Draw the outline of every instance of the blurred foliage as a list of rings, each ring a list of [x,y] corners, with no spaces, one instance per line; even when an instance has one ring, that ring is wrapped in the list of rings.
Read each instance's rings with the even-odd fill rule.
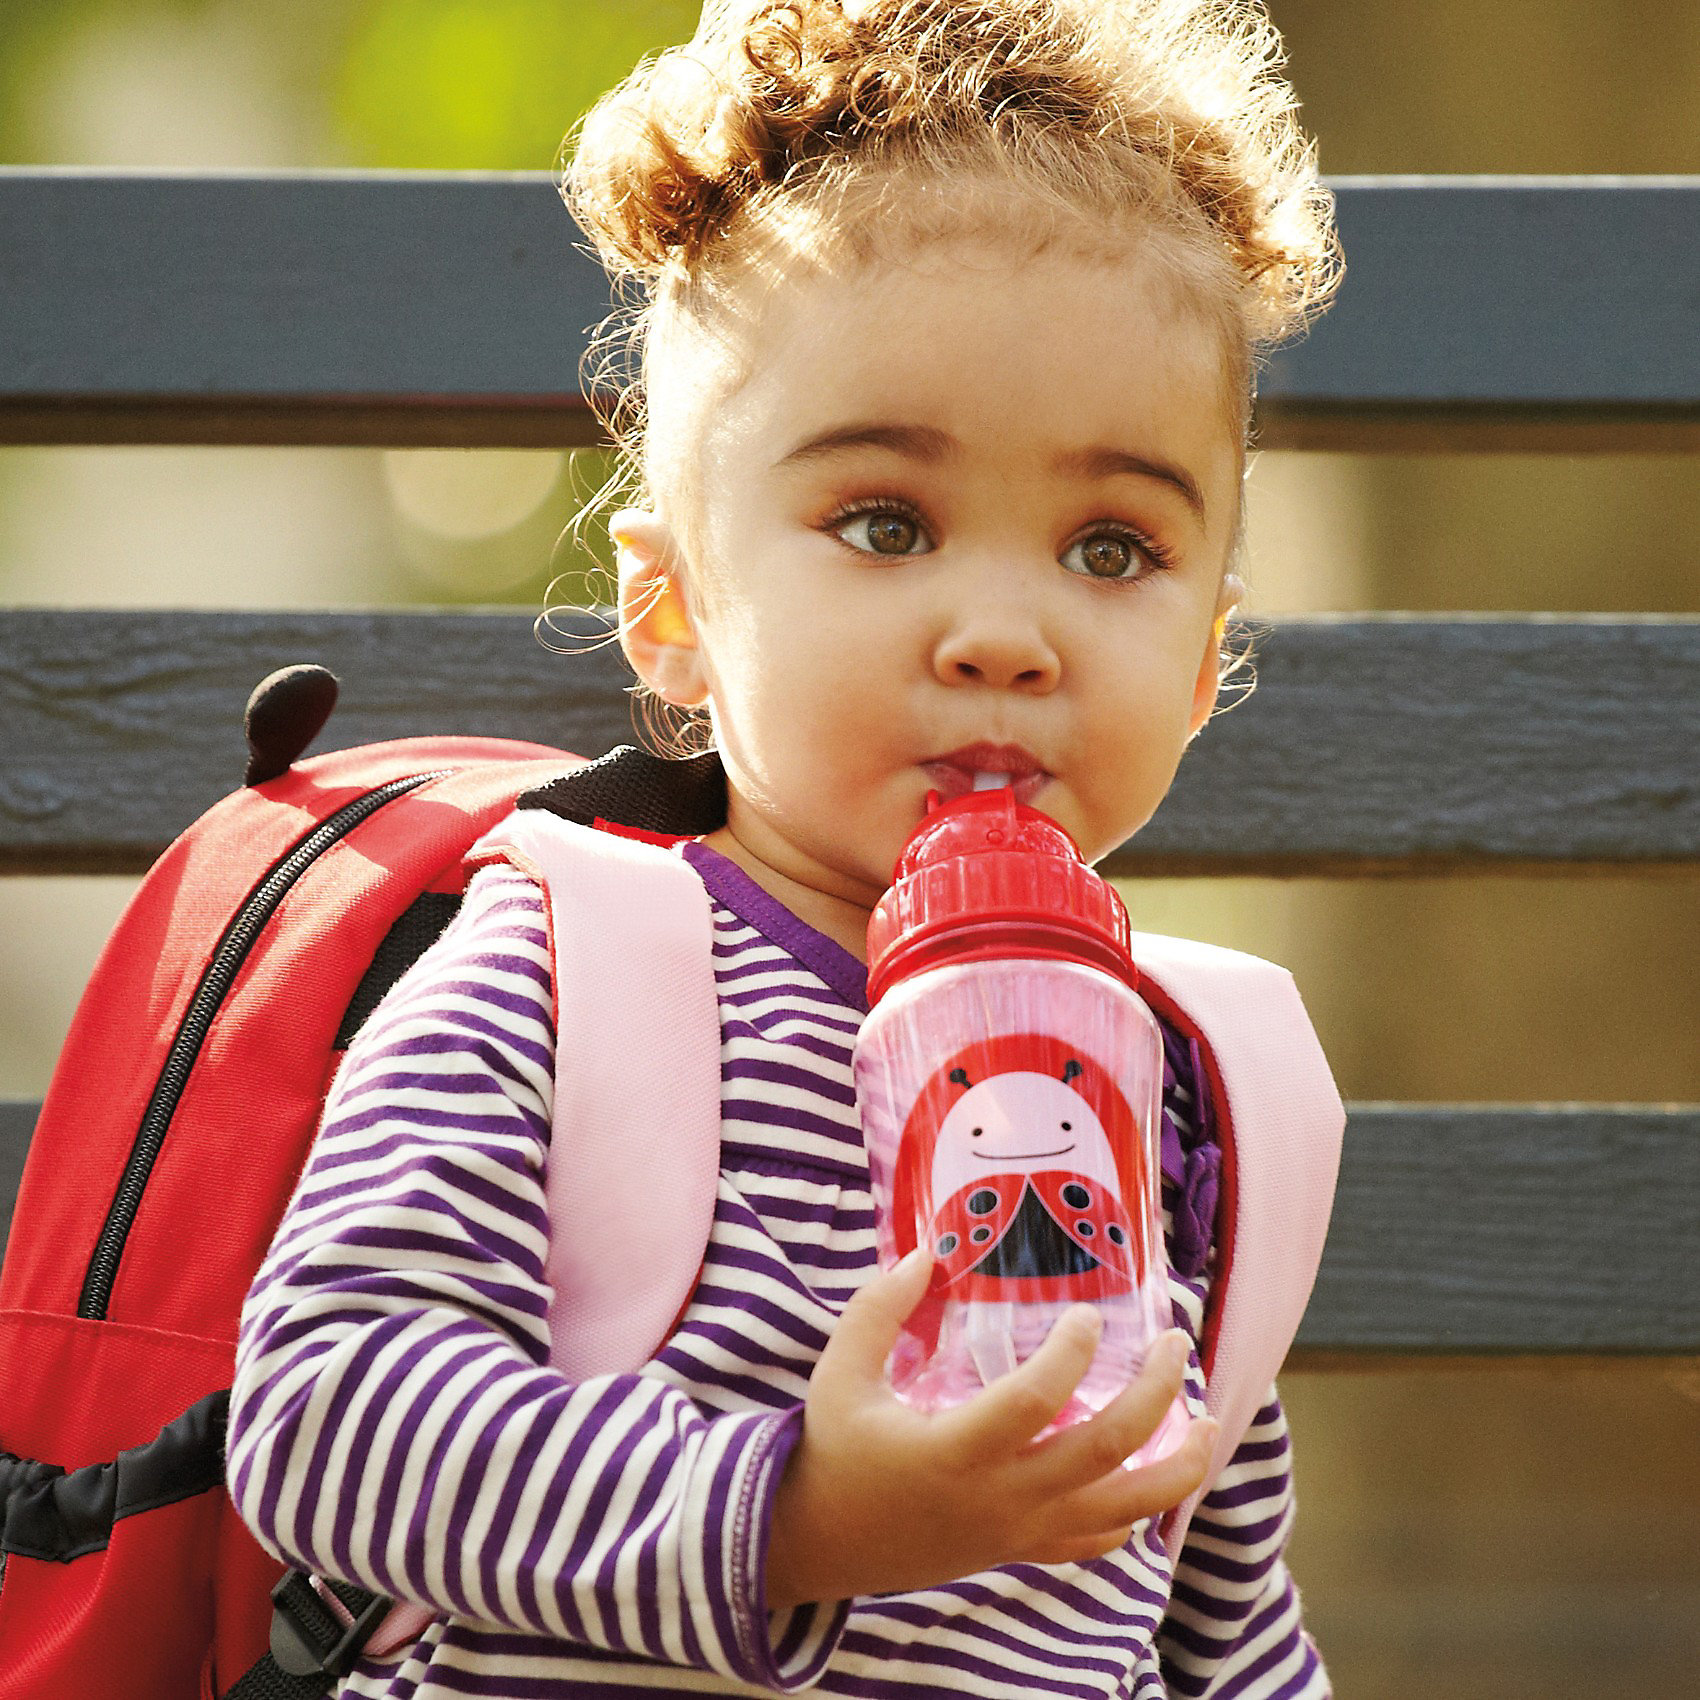
[[[267,43],[269,69],[339,162],[360,167],[467,169],[553,169],[564,138],[600,94],[626,74],[644,54],[690,36],[700,10],[694,0],[365,0],[352,6],[339,0],[0,0],[0,161],[28,164],[68,163],[44,157],[29,120],[34,102],[52,85],[55,63],[93,31],[145,28],[151,20],[175,26],[236,22]],[[122,158],[68,162],[123,166]]]
[[[646,54],[689,37],[699,16],[699,0],[0,0],[0,164],[97,166],[218,164],[416,169],[555,169],[566,137],[591,105]],[[380,475],[370,480],[380,524],[367,593],[384,601],[400,593],[441,603],[517,603],[568,602],[607,600],[611,563],[603,513],[583,511],[610,471],[610,456],[587,450],[574,455],[548,497],[513,521],[474,535],[416,520]],[[248,80],[234,111],[211,112],[208,90],[246,66]],[[77,109],[116,92],[125,111],[80,124]],[[13,457],[0,456],[0,521],[13,507]],[[200,72],[176,82],[168,73],[184,52],[198,57]],[[77,71],[93,61],[108,80],[91,83]]]
[[[355,162],[370,166],[452,168],[540,168],[555,165],[564,133],[649,50],[690,36],[699,10],[691,0],[369,0],[351,30],[335,89],[335,120]]]
[[[500,451],[407,451],[385,456],[393,503],[393,534],[402,570],[418,595],[437,605],[517,605],[531,608],[608,605],[612,600],[614,585],[612,549],[606,531],[608,504],[599,499],[614,461],[609,450],[581,449],[566,455],[547,495],[527,512],[480,535],[455,535],[428,521],[396,486],[394,463],[419,460],[424,478],[440,478],[446,461],[464,454],[467,472],[477,478],[500,477],[502,462],[517,458]],[[476,493],[462,485],[444,492],[446,512],[474,507]]]

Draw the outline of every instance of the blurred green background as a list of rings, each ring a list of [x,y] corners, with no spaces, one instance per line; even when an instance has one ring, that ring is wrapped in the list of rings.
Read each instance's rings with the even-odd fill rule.
[[[1346,1700],[1674,1696],[1700,1693],[1700,1369],[1626,1363],[1288,1374],[1303,1508],[1292,1554],[1311,1622]],[[695,6],[672,0],[6,0],[0,3],[0,163],[168,168],[553,168],[570,124],[644,52],[690,33]],[[1127,882],[1136,924],[1228,942],[1293,966],[1349,1098],[1700,1101],[1694,965],[1700,893],[1693,876]],[[570,521],[606,471],[602,455],[496,451],[0,448],[0,603],[85,607],[94,620],[140,605],[285,607],[500,602],[536,609],[556,575],[568,600],[595,586],[598,526],[576,542]],[[1326,173],[1700,173],[1700,6],[1688,0],[1458,0],[1271,0]],[[1700,478],[1692,456],[1369,456],[1265,453],[1251,475],[1252,610],[1700,611]],[[88,966],[131,881],[15,877],[0,882],[0,1096],[39,1095]]]

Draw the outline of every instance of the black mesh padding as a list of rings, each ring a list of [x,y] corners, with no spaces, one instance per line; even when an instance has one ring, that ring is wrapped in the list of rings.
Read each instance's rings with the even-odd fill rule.
[[[726,779],[717,753],[711,752],[683,760],[668,760],[631,746],[623,746],[519,797],[516,807],[545,809],[587,827],[600,819],[650,832],[695,836],[712,832],[725,824],[727,811]],[[400,916],[380,946],[348,1006],[335,1039],[336,1048],[346,1048],[386,992],[443,932],[462,901],[458,896],[425,893]]]
[[[228,1389],[209,1394],[160,1429],[154,1439],[119,1453],[114,1460],[68,1470],[0,1450],[0,1551],[60,1564],[108,1547],[115,1521],[222,1488]]]
[[[699,836],[724,827],[727,817],[726,780],[718,754],[712,751],[682,760],[665,759],[633,746],[623,746],[520,797],[516,807],[546,809],[580,825],[592,826],[598,818],[653,833]]]
[[[223,1700],[317,1700],[328,1693],[338,1680],[327,1675],[297,1676],[285,1673],[268,1653],[225,1692]]]
[[[333,1045],[345,1050],[385,994],[442,934],[458,910],[462,900],[460,894],[428,893],[421,894],[398,918],[384,938],[345,1011]]]

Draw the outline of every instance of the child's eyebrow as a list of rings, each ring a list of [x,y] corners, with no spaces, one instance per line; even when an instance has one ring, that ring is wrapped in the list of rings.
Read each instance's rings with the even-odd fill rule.
[[[838,427],[811,438],[789,451],[776,465],[781,468],[860,448],[881,448],[927,463],[936,463],[960,454],[961,445],[947,432],[931,426],[869,423]],[[1062,452],[1053,458],[1052,467],[1059,472],[1093,480],[1129,474],[1166,483],[1178,491],[1202,523],[1205,518],[1205,502],[1198,483],[1185,469],[1167,462],[1102,445]]]
[[[959,451],[960,446],[950,434],[937,428],[918,425],[867,423],[836,428],[809,439],[788,452],[776,465],[782,467],[856,448],[877,447],[929,463],[947,459]]]
[[[1099,479],[1120,474],[1131,474],[1167,483],[1179,491],[1202,523],[1205,518],[1205,502],[1197,481],[1185,469],[1169,463],[1107,447],[1092,447],[1068,452],[1056,457],[1053,464],[1057,470],[1088,478]]]

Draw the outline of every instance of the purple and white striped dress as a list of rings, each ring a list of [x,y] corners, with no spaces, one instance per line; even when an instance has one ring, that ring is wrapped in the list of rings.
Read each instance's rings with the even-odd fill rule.
[[[1286,1421],[1273,1394],[1197,1514],[1175,1573],[1150,1522],[1120,1550],[1084,1566],[1004,1566],[937,1588],[767,1613],[762,1574],[773,1495],[799,1430],[807,1381],[836,1315],[876,1262],[872,1208],[850,1074],[851,1047],[865,1010],[865,969],[704,845],[682,847],[711,892],[722,1037],[722,1175],[702,1278],[678,1329],[643,1371],[569,1383],[547,1364],[544,1171],[551,1120],[555,1038],[542,892],[514,869],[484,869],[448,932],[384,1001],[345,1059],[307,1170],[244,1308],[230,1422],[228,1476],[237,1509],[269,1549],[299,1566],[433,1606],[443,1615],[403,1653],[358,1664],[338,1693],[392,1699],[798,1692],[850,1697],[1322,1696],[1330,1692],[1282,1559],[1293,1511]],[[1197,1340],[1210,1278],[1207,1234],[1185,1248],[1216,1154],[1191,1124],[1190,1069],[1174,1049],[1165,1144],[1165,1213],[1176,1321]],[[1201,1410],[1202,1382],[1195,1348],[1186,1393]]]

